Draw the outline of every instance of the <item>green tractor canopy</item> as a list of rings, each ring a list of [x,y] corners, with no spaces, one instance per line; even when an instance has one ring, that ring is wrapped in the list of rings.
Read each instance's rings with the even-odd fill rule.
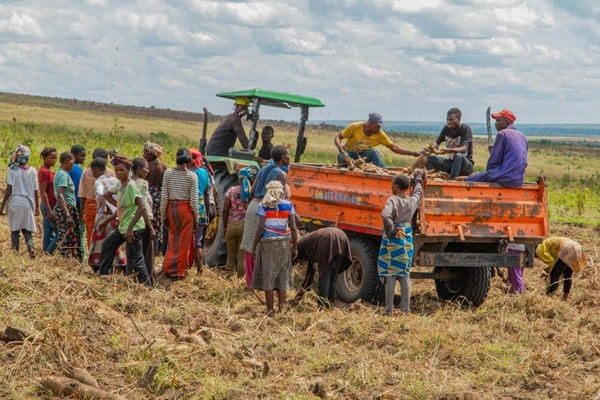
[[[297,147],[294,161],[299,162],[306,146],[306,139],[304,136],[305,126],[308,116],[310,107],[322,107],[326,106],[318,99],[289,93],[257,89],[252,89],[237,91],[216,93],[218,97],[233,99],[240,97],[246,97],[250,99],[252,106],[247,118],[252,121],[249,138],[249,149],[253,150],[256,146],[259,136],[256,128],[259,118],[259,109],[261,105],[273,107],[290,109],[293,107],[297,107],[301,109],[300,125],[297,140]]]

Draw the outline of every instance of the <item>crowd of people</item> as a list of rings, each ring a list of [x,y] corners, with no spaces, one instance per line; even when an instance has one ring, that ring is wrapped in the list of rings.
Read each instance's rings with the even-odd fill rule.
[[[19,145],[11,154],[6,180],[7,186],[0,207],[0,215],[6,212],[11,233],[11,247],[18,252],[21,233],[30,256],[36,256],[33,234],[37,231],[35,218],[41,211],[43,223],[42,251],[51,255],[56,253],[86,263],[101,276],[119,271],[134,275],[137,282],[152,287],[156,282],[154,263],[156,254],[163,255],[162,272],[173,280],[182,279],[195,263],[199,275],[204,269],[203,245],[206,226],[219,215],[212,215],[211,198],[213,188],[209,164],[199,150],[183,148],[177,150],[174,169],[159,160],[165,151],[159,144],[146,142],[141,157],[131,159],[102,148],[93,149],[90,165],[86,168],[87,150],[78,143],[59,155],[54,147],[45,147],[40,154],[43,162],[39,172],[27,164],[32,153],[27,146]],[[297,296],[302,296],[311,285],[317,270],[319,307],[331,307],[336,297],[337,276],[352,264],[348,236],[339,228],[326,228],[299,236],[297,223],[301,221],[295,211],[287,178],[291,155],[286,146],[273,144],[274,129],[265,125],[261,134],[263,145],[256,158],[263,168],[244,167],[238,171],[238,184],[226,191],[220,217],[227,245],[226,269],[232,276],[244,277],[248,290],[258,289],[265,292],[267,315],[274,316],[276,292],[279,312],[288,308],[287,291],[293,288],[292,266],[295,259],[308,261],[307,275]],[[527,162],[527,140],[513,125],[517,117],[507,109],[493,115],[498,132],[485,171],[473,174],[473,136],[470,126],[461,123],[461,110],[452,107],[447,114],[447,122],[433,146],[449,156],[429,155],[426,168],[447,172],[452,180],[464,175],[466,181],[495,182],[511,188],[523,184]],[[410,312],[410,271],[414,251],[411,221],[422,195],[424,170],[416,170],[413,181],[403,174],[393,179],[390,196],[381,212],[383,231],[377,266],[379,276],[385,280],[385,312],[392,315],[396,280],[401,284],[401,312]],[[364,157],[375,165],[385,167],[375,147],[381,143],[397,154],[416,156],[423,154],[396,146],[383,131],[383,120],[380,114],[370,113],[367,122],[354,122],[335,136],[334,143],[339,151],[338,165],[346,159]],[[537,257],[550,267],[548,293],[554,292],[563,277],[565,300],[570,293],[572,274],[587,266],[580,244],[567,238],[549,238],[537,248]],[[225,155],[238,139],[244,148],[249,144],[240,120],[248,111],[249,99],[241,98],[235,100],[233,113],[224,119],[207,143],[207,155]],[[512,293],[523,293],[522,269],[508,268]],[[508,252],[524,251],[509,244]]]

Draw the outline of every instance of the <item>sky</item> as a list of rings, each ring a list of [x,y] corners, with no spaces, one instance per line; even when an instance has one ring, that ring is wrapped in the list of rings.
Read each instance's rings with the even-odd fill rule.
[[[418,121],[444,121],[448,108],[461,108],[464,122],[485,122],[485,109],[490,105],[494,113],[506,107],[514,112],[519,123],[600,123],[600,0],[452,0],[274,0],[270,1],[150,0],[0,0],[0,91],[198,112],[205,106],[213,113],[223,115],[232,111],[232,101],[215,97],[217,92],[258,88],[292,93],[319,98],[327,107],[310,110],[310,121],[365,120],[369,112],[379,112],[385,120]],[[261,108],[261,118],[298,120],[299,112]]]

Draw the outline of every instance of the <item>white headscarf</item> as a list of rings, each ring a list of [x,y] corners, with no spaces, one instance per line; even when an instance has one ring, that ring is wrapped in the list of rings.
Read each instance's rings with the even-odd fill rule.
[[[284,194],[283,185],[278,180],[273,180],[266,185],[266,193],[261,203],[264,206],[271,208],[276,208],[279,201],[283,198]]]

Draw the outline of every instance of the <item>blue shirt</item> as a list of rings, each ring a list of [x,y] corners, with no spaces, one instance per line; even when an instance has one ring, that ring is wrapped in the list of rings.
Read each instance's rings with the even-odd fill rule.
[[[528,144],[525,135],[516,129],[513,124],[498,132],[488,160],[486,171],[474,174],[466,178],[465,181],[481,182],[498,183],[506,187],[518,187],[524,183],[525,173],[528,163]]]
[[[83,170],[79,164],[75,163],[74,164],[71,170],[67,172],[71,178],[73,182],[74,186],[74,193],[77,194],[79,193],[79,187],[81,178],[83,171]],[[76,198],[77,207],[81,206],[81,199],[78,195]]]
[[[207,188],[210,184],[210,178],[209,174],[204,168],[200,167],[193,171],[197,176],[198,178],[198,198],[204,198],[204,192],[205,194]]]
[[[256,180],[254,184],[254,197],[261,198],[265,196],[266,192],[266,185],[270,182],[277,179],[278,177],[283,171],[279,166],[272,164],[265,167],[260,170],[257,176]]]

